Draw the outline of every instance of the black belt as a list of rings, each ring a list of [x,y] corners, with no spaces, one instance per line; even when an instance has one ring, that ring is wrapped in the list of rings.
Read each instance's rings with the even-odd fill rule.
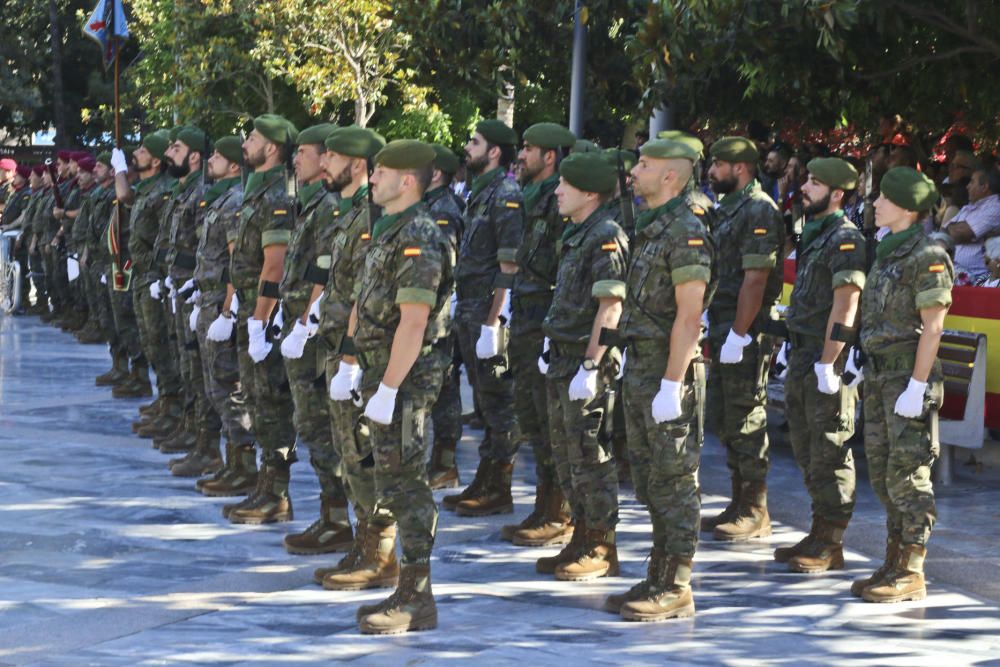
[[[197,265],[197,260],[196,255],[189,253],[178,251],[175,257],[174,264],[177,268],[188,270],[194,270]]]

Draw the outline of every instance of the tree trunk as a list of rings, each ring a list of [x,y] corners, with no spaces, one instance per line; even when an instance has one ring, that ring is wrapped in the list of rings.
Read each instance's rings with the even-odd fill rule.
[[[59,12],[56,0],[49,0],[48,5],[52,58],[52,73],[53,113],[55,132],[54,142],[57,147],[62,146],[67,139],[66,114],[64,99],[62,56],[62,45],[61,28],[59,18]]]
[[[498,95],[497,102],[497,118],[512,128],[514,126],[514,119],[515,87],[512,83],[504,82],[502,92]]]

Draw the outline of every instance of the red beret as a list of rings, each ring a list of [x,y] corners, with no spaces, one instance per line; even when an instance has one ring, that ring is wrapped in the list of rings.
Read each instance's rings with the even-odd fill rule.
[[[96,160],[92,157],[88,155],[81,157],[77,160],[78,166],[80,171],[84,171],[90,173],[92,173],[96,165]]]
[[[69,162],[72,158],[74,152],[67,150],[60,150],[56,152],[56,159],[65,162]]]
[[[71,159],[78,162],[83,159],[90,158],[93,156],[87,151],[77,151],[72,153]]]
[[[25,164],[21,164],[17,166],[16,171],[18,175],[27,180],[31,173],[32,169],[30,165]]]
[[[43,175],[46,167],[42,164],[37,164],[32,166],[32,171],[35,175],[39,176]]]
[[[12,159],[8,158],[0,159],[0,170],[15,170],[17,167],[17,163]]]

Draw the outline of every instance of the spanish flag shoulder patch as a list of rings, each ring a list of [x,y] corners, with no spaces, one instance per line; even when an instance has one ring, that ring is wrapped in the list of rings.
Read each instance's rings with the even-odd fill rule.
[[[768,230],[765,228],[754,228],[753,230],[753,234],[759,236],[763,236],[767,234]]]
[[[277,209],[273,211],[273,215],[287,215],[288,211],[285,209]]]
[[[705,209],[699,206],[695,206],[691,208],[692,213],[697,216],[704,216],[706,212]]]
[[[843,243],[839,245],[839,250],[842,252],[853,251],[856,247],[856,243]]]
[[[371,234],[367,232],[365,232],[361,234],[360,239],[363,241],[367,241],[371,240]]]
[[[928,268],[929,272],[934,273],[941,273],[945,271],[945,265],[942,263],[937,263],[935,264],[931,264]]]
[[[700,247],[704,246],[704,239],[692,238],[687,240],[687,245],[690,247]]]
[[[601,247],[602,251],[611,252],[618,250],[618,244],[614,241],[603,243]]]
[[[417,257],[421,255],[421,249],[417,247],[408,247],[403,250],[404,257]]]
[[[202,208],[204,208],[207,204],[208,203],[204,200],[201,200],[199,203],[199,207]]]
[[[439,219],[435,222],[440,226],[447,226],[449,223],[447,219]]]
[[[521,208],[520,207],[520,203],[512,201],[509,201],[505,203],[506,208],[515,209]]]

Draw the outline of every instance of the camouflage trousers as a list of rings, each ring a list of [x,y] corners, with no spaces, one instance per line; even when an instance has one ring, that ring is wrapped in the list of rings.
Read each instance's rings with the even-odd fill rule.
[[[47,283],[45,273],[46,268],[43,255],[40,249],[36,249],[36,252],[28,254],[28,275],[35,289],[36,295],[36,303],[40,302],[44,302],[48,299],[47,288]],[[26,303],[30,291],[24,291],[24,302]],[[24,243],[30,243],[30,240]]]
[[[154,300],[150,294],[148,285],[142,285],[133,278],[132,291],[139,331],[139,336],[143,351],[155,373],[158,392],[161,396],[173,396],[180,395],[182,390],[181,378],[167,323],[172,321],[168,306],[164,300]]]
[[[476,355],[475,348],[481,332],[480,325],[466,320],[456,320],[454,325],[461,352],[472,388],[485,425],[485,436],[479,447],[479,457],[508,463],[513,461],[516,455],[516,445],[513,438],[515,420],[514,413],[514,391],[512,375],[509,371],[497,378]]]
[[[64,262],[59,260],[57,251],[46,243],[41,249],[47,291],[50,301],[56,308],[61,309],[68,306],[68,278],[66,274]]]
[[[221,429],[221,416],[207,394],[202,356],[202,348],[196,331],[191,331],[190,318],[194,308],[194,304],[187,304],[179,295],[176,299],[176,313],[174,313],[174,324],[176,333],[178,356],[183,379],[185,383],[185,393],[186,403],[193,412],[194,422],[199,430],[211,433],[218,433]]]
[[[538,359],[543,350],[545,336],[539,327],[526,331],[515,331],[513,325],[508,352],[511,368],[514,378],[514,409],[521,438],[532,442],[536,465],[536,474],[539,479],[553,475],[555,468],[551,430],[549,425],[550,411],[547,406],[550,394],[545,377],[538,369]],[[514,442],[514,452],[518,450],[520,442]],[[515,310],[514,318],[518,317]]]
[[[114,328],[121,347],[127,354],[129,358],[134,361],[144,357],[143,350],[141,346],[137,317],[134,307],[134,297],[132,289],[120,291],[113,289],[110,277],[105,287],[107,290],[113,318]]]
[[[940,452],[937,409],[943,402],[943,387],[940,363],[936,361],[925,397],[923,414],[918,419],[907,419],[896,414],[894,409],[896,401],[906,388],[912,375],[913,353],[886,366],[888,370],[881,372],[873,368],[875,360],[870,359],[865,368],[864,425],[864,441],[871,485],[887,512],[886,522],[889,534],[902,535],[902,543],[926,546],[936,519],[936,508],[931,476],[931,469]]]
[[[439,394],[444,369],[448,362],[447,355],[438,348],[418,357],[398,391],[392,422],[388,426],[368,421],[374,462],[377,511],[385,511],[397,521],[404,564],[429,564],[436,531],[438,510],[428,483],[426,464],[427,446],[425,428],[431,407]],[[361,392],[366,403],[376,392],[386,367],[383,363],[363,370]]]
[[[613,382],[613,375],[605,366],[598,381],[598,394],[590,401],[572,401],[567,394],[573,375],[555,377],[549,376],[546,381],[548,418],[552,457],[558,482],[570,504],[574,518],[577,522],[586,520],[587,529],[613,530],[618,523],[618,479],[611,440],[603,430],[604,420],[613,418],[607,411],[608,392]]]
[[[628,347],[623,384],[629,457],[636,498],[647,507],[651,518],[654,546],[662,548],[669,557],[693,558],[697,546],[701,507],[698,478],[702,437],[699,426],[699,401],[704,392],[705,383],[703,363],[693,362],[684,381],[681,416],[676,420],[657,424],[651,414],[652,402],[660,387],[667,361],[668,341],[633,341]]]
[[[240,360],[240,380],[247,398],[253,430],[262,453],[262,462],[268,464],[282,461],[293,462],[297,459],[295,453],[296,434],[293,419],[294,408],[288,378],[280,351],[280,341],[273,341],[268,355],[257,364],[249,356],[249,337],[247,329],[247,321],[253,313],[257,299],[247,296],[245,292],[240,294],[240,299],[237,326],[237,347]]]
[[[114,315],[111,300],[111,291],[106,284],[108,280],[106,276],[108,272],[106,265],[100,262],[97,266],[90,264],[86,270],[92,295],[92,317],[96,317],[97,324],[108,341],[113,353],[120,351],[123,345],[115,324]],[[101,277],[105,277],[105,283],[101,283]]]
[[[789,428],[789,437],[796,461],[803,474],[805,485],[812,501],[813,514],[826,520],[844,522],[849,521],[854,510],[856,482],[854,458],[847,442],[854,432],[857,390],[843,386],[837,394],[828,395],[819,391],[813,365],[820,360],[823,340],[817,340],[815,344],[793,347],[788,358],[788,373],[785,383],[785,414]],[[846,357],[846,351],[836,362],[835,367],[838,373],[842,373]]]
[[[766,406],[766,383],[772,345],[771,338],[758,334],[749,345],[744,348],[742,361],[736,364],[722,364],[718,358],[725,339],[711,339],[712,363],[707,382],[706,416],[708,425],[717,435],[727,451],[727,464],[732,473],[738,473],[744,481],[764,481],[769,467]]]
[[[432,407],[431,414],[435,443],[456,443],[461,439],[463,430],[462,424],[461,383],[460,365],[462,360],[455,335],[451,333],[448,338],[447,349],[452,352],[452,357],[448,366],[444,372],[441,390],[437,400]]]
[[[222,434],[229,443],[236,445],[252,444],[251,419],[246,399],[241,386],[235,336],[224,342],[210,341],[207,337],[208,329],[219,315],[223,295],[203,295],[197,326],[197,334],[205,395],[219,416]]]

